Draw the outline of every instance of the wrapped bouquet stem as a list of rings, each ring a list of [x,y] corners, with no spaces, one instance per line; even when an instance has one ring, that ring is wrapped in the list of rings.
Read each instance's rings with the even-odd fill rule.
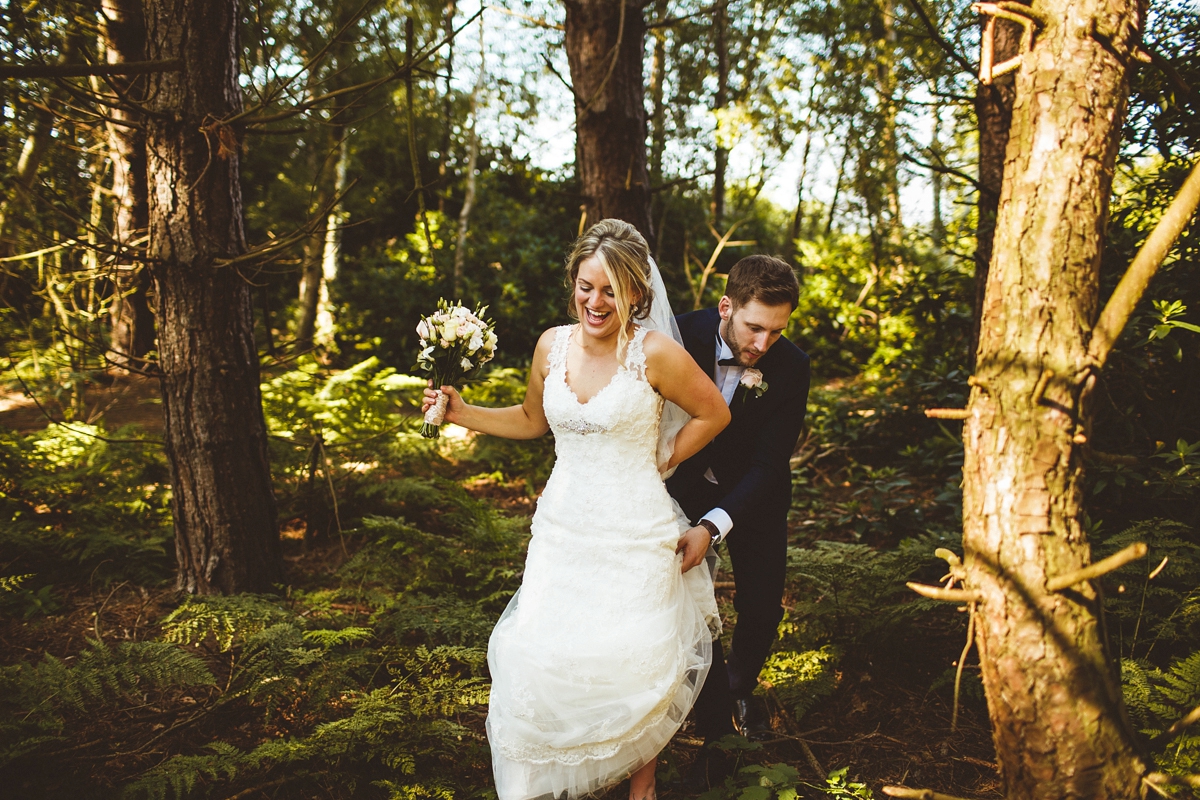
[[[491,321],[483,319],[487,307],[478,307],[473,311],[457,303],[452,305],[440,298],[436,312],[421,319],[417,326],[417,332],[420,338],[420,349],[414,371],[429,377],[438,395],[437,401],[426,412],[421,431],[425,438],[438,438],[440,425],[444,422],[448,398],[439,388],[444,385],[460,385],[493,358],[498,340]]]

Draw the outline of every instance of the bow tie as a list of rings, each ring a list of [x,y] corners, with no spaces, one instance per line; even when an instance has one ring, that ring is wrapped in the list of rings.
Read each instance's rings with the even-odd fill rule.
[[[744,366],[738,362],[736,358],[727,358],[718,360],[718,365],[724,367],[740,367]]]

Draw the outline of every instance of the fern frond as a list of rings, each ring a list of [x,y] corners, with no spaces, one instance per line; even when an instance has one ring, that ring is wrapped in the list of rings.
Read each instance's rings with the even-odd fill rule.
[[[121,797],[127,800],[181,800],[191,794],[201,780],[232,779],[253,760],[233,745],[217,741],[206,746],[208,753],[195,755],[177,755],[149,770],[124,788]]]
[[[163,641],[184,645],[198,644],[211,636],[224,653],[270,626],[286,622],[294,622],[297,618],[295,614],[279,606],[267,598],[250,594],[225,596],[189,597],[163,620]]]

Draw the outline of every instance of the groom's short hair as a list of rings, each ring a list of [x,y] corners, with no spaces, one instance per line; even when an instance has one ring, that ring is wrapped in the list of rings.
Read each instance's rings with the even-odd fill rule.
[[[793,310],[798,306],[799,284],[794,270],[784,261],[776,257],[761,254],[744,257],[729,270],[725,294],[736,308],[755,300],[769,306],[788,303]]]

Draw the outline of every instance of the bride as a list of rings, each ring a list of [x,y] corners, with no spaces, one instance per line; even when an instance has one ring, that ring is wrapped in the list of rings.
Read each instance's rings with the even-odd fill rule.
[[[566,263],[571,315],[579,324],[549,329],[538,339],[524,403],[503,409],[466,405],[452,387],[440,387],[449,397],[446,420],[491,435],[527,440],[554,431],[557,461],[536,508],[522,585],[491,634],[487,656],[492,679],[487,728],[499,800],[580,797],[630,777],[630,800],[654,799],[656,756],[678,729],[699,693],[711,661],[712,631],[719,626],[709,570],[699,568],[711,540],[704,527],[691,528],[668,496],[661,476],[705,446],[729,422],[729,411],[714,384],[672,335],[673,316],[644,238],[628,223],[610,219],[595,224],[576,242]],[[429,388],[426,409],[438,396]]]

